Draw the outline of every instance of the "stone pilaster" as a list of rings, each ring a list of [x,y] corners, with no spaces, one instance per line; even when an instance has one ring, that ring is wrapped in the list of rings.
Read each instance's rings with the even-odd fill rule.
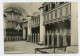
[[[44,38],[45,34],[45,26],[43,25],[44,19],[42,12],[43,14],[43,10],[41,8],[40,13],[40,42],[44,44],[44,41],[45,37]]]

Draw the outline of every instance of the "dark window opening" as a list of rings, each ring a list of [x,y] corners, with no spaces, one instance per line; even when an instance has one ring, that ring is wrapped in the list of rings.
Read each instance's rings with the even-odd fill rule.
[[[52,6],[51,9],[55,8],[55,3],[52,3],[51,6]]]
[[[63,4],[65,2],[60,2],[60,4]]]
[[[45,10],[46,13],[48,10],[48,5],[46,5]]]

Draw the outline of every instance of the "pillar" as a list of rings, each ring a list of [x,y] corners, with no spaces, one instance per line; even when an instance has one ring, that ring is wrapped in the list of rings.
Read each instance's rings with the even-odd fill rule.
[[[37,34],[35,32],[35,44],[36,42],[36,36]]]
[[[33,32],[33,43],[34,41],[34,36],[35,34]]]
[[[49,47],[49,34],[47,30],[47,44]]]
[[[26,32],[24,27],[24,23],[23,25],[23,41],[26,37]]]
[[[54,46],[54,33],[52,33],[51,37],[52,35],[52,46]]]
[[[63,46],[67,46],[66,37],[66,33],[63,33]]]
[[[59,47],[59,33],[57,33],[57,47]]]
[[[32,35],[31,30],[31,17],[27,17],[28,19],[28,32],[27,41],[29,41],[30,37],[29,39],[30,35]]]
[[[43,14],[43,9],[41,9],[40,12],[40,42],[44,44],[45,43],[44,39],[45,39],[44,35],[45,37],[45,26],[43,25],[44,19],[43,15],[42,12]]]
[[[38,43],[40,39],[39,33],[38,34]]]

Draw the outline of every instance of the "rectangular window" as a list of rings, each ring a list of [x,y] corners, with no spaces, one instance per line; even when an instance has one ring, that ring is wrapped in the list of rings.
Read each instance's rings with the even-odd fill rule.
[[[69,3],[68,8],[68,15],[70,15],[71,11],[71,7]]]
[[[63,4],[65,2],[60,2],[60,4]]]
[[[53,15],[51,11],[51,21],[53,19]]]
[[[48,5],[46,5],[45,10],[46,13],[48,10]]]
[[[47,21],[47,14],[45,14],[45,15],[44,18],[45,16],[45,21]]]
[[[51,3],[51,9],[55,8],[55,3]]]
[[[55,19],[55,11],[53,11],[52,14],[53,15],[52,18]]]
[[[68,6],[66,6],[66,15],[68,15]]]
[[[46,20],[46,16],[44,14],[44,23]]]
[[[34,18],[33,20],[33,25],[34,23]]]
[[[62,17],[62,9],[60,9],[60,17]]]
[[[34,24],[36,23],[36,19],[33,20],[35,21]]]
[[[38,20],[37,22],[38,18],[36,18],[36,25],[38,22]]]
[[[60,18],[60,9],[57,10],[58,14],[57,12],[57,18]]]
[[[51,11],[49,14],[49,20],[51,20]]]
[[[63,7],[62,10],[62,16],[66,16],[66,7]]]

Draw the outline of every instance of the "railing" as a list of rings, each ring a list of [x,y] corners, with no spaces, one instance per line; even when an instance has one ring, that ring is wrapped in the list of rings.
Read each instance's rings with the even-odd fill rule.
[[[71,16],[69,14],[68,16],[64,16],[64,17],[54,19],[43,22],[43,25],[46,25],[52,23],[63,21],[68,20],[70,21],[71,20]]]
[[[33,17],[32,20],[31,26],[32,28],[37,27],[41,26],[40,25],[40,15]]]
[[[38,43],[40,40],[40,36],[36,35],[28,35],[28,41],[31,42]]]
[[[38,24],[32,24],[31,27],[33,28],[41,26],[40,25],[40,23],[36,23]]]
[[[37,51],[45,54],[46,53],[49,54],[50,52],[52,52],[52,53],[58,53],[55,51],[58,48],[59,49],[59,48],[62,48],[64,50],[64,52],[66,52],[66,48],[67,48],[67,46],[64,46],[64,47],[44,47],[44,48],[35,48],[35,53],[37,53]],[[53,51],[51,51],[52,49],[55,49]],[[51,49],[51,50],[48,50],[48,49]],[[47,50],[44,49],[47,49]],[[45,50],[45,51],[44,50]],[[47,51],[48,50],[48,51]]]
[[[7,41],[16,41],[23,40],[22,36],[6,36],[4,40]]]

